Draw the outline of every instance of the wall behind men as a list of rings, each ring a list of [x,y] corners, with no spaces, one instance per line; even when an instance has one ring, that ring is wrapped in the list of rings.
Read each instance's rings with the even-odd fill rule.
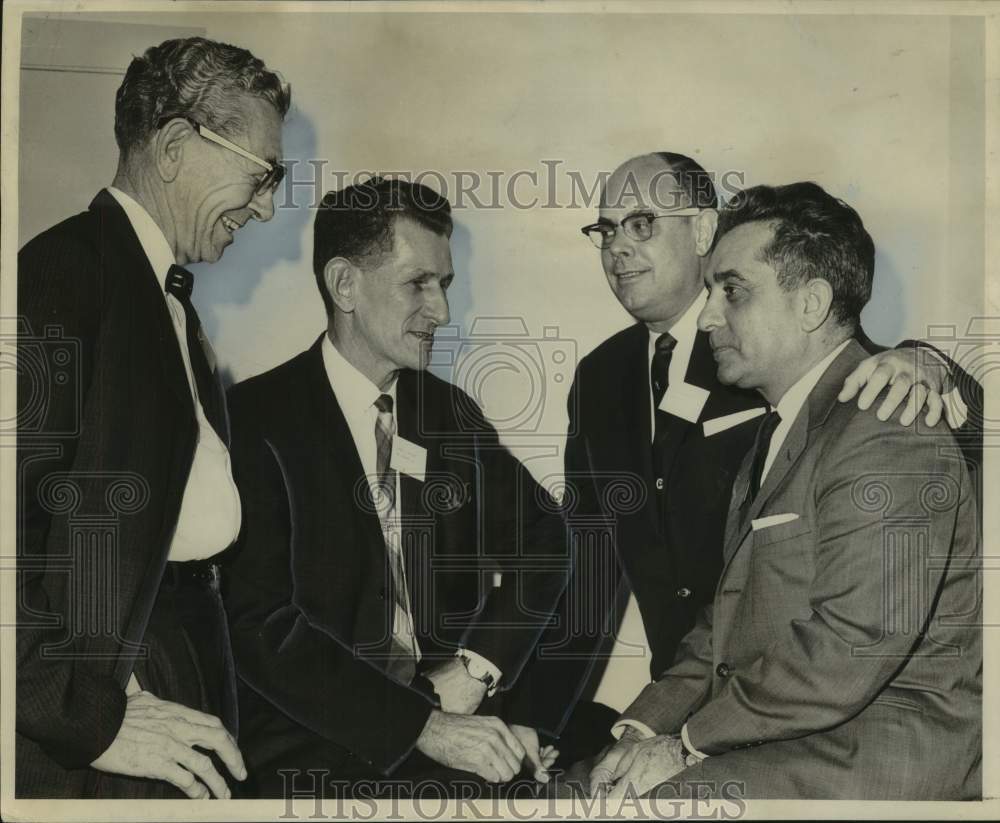
[[[370,13],[353,4],[351,13],[185,13],[76,15],[73,19],[203,29],[207,36],[245,46],[282,73],[293,86],[293,105],[285,132],[285,157],[297,161],[291,177],[306,183],[279,191],[274,221],[244,228],[219,264],[199,269],[195,299],[221,363],[234,381],[262,372],[309,346],[325,325],[311,269],[311,206],[326,188],[339,187],[337,172],[411,172],[456,200],[476,174],[484,181],[457,208],[453,249],[457,278],[451,293],[453,329],[440,332],[435,369],[471,390],[538,478],[553,484],[560,473],[567,393],[575,360],[631,321],[607,289],[597,252],[578,231],[596,212],[572,186],[573,174],[591,191],[598,176],[632,155],[658,149],[685,152],[719,175],[751,185],[813,179],[858,209],[878,245],[875,293],[863,319],[869,335],[886,344],[927,333],[933,325],[965,330],[970,318],[983,312],[983,37],[981,21],[940,16]],[[52,216],[48,224],[85,207],[96,188],[111,181],[114,165],[105,161],[66,175],[58,193],[21,182],[21,209]],[[43,99],[22,99],[21,148],[44,137],[52,116]],[[78,124],[113,141],[112,122]],[[58,170],[61,152],[34,152]],[[126,66],[131,40],[117,62]]]

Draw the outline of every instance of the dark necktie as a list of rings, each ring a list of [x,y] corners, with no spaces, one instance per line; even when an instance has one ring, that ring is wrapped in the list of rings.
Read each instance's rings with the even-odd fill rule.
[[[765,465],[774,433],[781,420],[777,411],[772,410],[766,414],[760,424],[755,442],[753,460],[751,466],[750,482],[748,490],[747,505],[751,504],[759,492]]]
[[[673,351],[677,341],[668,333],[662,333],[655,342],[655,351],[652,359],[650,371],[650,378],[654,402],[654,408],[658,407],[667,389],[669,367]]]
[[[190,361],[199,400],[206,417],[222,441],[228,444],[228,426],[224,396],[220,379],[216,369],[215,357],[209,342],[205,336],[196,311],[191,300],[193,288],[193,275],[181,266],[171,265],[166,279],[165,290],[180,302],[185,314],[186,339]]]
[[[413,635],[412,617],[401,552],[402,547],[390,539],[389,521],[394,517],[396,508],[396,471],[390,467],[395,424],[393,413],[393,398],[383,393],[376,400],[374,404],[378,413],[375,425],[377,492],[376,506],[386,540],[386,553],[391,574],[395,608],[393,618],[393,640],[389,662],[388,673],[399,681],[408,684],[412,681],[416,671],[416,655],[410,639]],[[399,632],[396,620],[408,621],[407,633]]]

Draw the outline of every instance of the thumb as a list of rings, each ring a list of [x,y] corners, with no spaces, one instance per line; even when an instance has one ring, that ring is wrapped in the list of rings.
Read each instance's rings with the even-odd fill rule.
[[[531,746],[525,746],[526,759],[531,763],[534,777],[536,781],[544,783],[548,782],[549,776],[546,768],[542,762],[539,751],[537,746]]]

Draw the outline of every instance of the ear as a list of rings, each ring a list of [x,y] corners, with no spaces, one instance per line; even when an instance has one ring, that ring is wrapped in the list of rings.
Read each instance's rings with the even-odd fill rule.
[[[825,323],[831,311],[833,299],[833,290],[831,284],[823,278],[813,278],[800,288],[802,311],[801,321],[802,329],[808,333],[814,332]]]
[[[152,149],[158,173],[164,182],[172,182],[178,175],[182,166],[186,141],[194,136],[194,131],[190,123],[182,118],[174,118],[155,134],[152,143]]]
[[[718,212],[714,209],[703,209],[693,220],[696,253],[701,257],[705,257],[711,248],[715,236],[718,219]]]
[[[324,285],[334,304],[341,311],[347,313],[353,313],[355,306],[357,282],[362,273],[355,264],[343,257],[333,257],[326,263],[323,273]]]

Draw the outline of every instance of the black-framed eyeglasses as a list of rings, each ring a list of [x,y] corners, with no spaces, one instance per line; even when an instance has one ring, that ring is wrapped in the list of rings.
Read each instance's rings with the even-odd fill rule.
[[[649,240],[652,235],[652,225],[655,220],[667,217],[694,216],[700,213],[701,209],[692,207],[674,210],[665,213],[657,214],[653,212],[639,212],[628,216],[619,224],[615,224],[609,221],[599,222],[582,227],[581,232],[590,239],[596,247],[603,250],[611,246],[617,234],[619,225],[629,238],[641,242]]]
[[[285,176],[286,170],[282,164],[265,160],[244,148],[236,144],[189,117],[182,117],[190,123],[201,137],[241,156],[266,170],[255,187],[255,197],[273,193],[277,188]],[[169,117],[161,120],[157,128],[161,128],[174,117]]]

